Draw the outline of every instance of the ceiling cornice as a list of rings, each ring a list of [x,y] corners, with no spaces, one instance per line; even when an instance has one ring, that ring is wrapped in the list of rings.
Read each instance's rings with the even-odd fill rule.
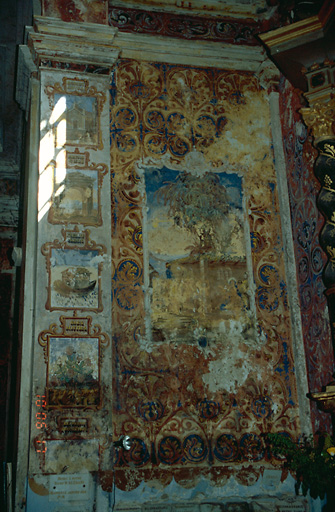
[[[266,55],[262,47],[238,46],[209,41],[191,41],[165,37],[142,34],[137,34],[118,32],[114,42],[121,50],[120,57],[135,59],[152,62],[165,62],[173,64],[180,64],[189,65],[246,71],[256,71],[265,59]]]
[[[335,2],[331,0],[328,0],[323,6],[318,15],[314,16],[286,26],[276,29],[264,34],[260,34],[259,37],[263,43],[267,46],[271,53],[277,52],[276,53],[296,47],[324,37],[333,19],[335,12]]]
[[[34,60],[38,64],[50,62],[65,62],[77,64],[94,64],[101,67],[111,68],[119,58],[134,59],[141,61],[188,65],[225,69],[257,72],[267,57],[262,46],[248,46],[227,44],[220,42],[193,40],[183,40],[164,36],[122,32],[112,27],[97,24],[64,22],[56,18],[35,17],[34,30],[29,32],[28,42],[35,56]]]
[[[321,9],[317,15],[277,29],[259,35],[258,37],[265,47],[276,65],[291,82],[295,86],[304,91],[307,91],[307,82],[304,75],[306,70],[310,69],[313,65],[331,61],[335,58],[335,39],[333,34],[335,13],[335,4],[334,0],[326,0]]]
[[[109,67],[113,66],[119,55],[119,50],[113,44],[117,29],[108,26],[91,23],[79,23],[65,22],[55,18],[50,18],[42,16],[36,16],[34,19],[34,30],[29,31],[28,43],[33,50],[35,57],[35,61],[38,65],[43,59],[48,59],[52,61],[69,62],[77,64],[90,64],[101,67]]]

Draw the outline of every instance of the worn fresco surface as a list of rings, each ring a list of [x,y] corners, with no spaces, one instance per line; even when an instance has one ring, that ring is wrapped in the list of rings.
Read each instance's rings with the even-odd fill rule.
[[[106,24],[108,15],[108,0],[44,0],[40,3],[42,4],[42,14],[45,16],[49,16],[60,17],[63,21],[86,22]]]
[[[301,107],[299,96],[287,82],[282,82],[281,87],[281,116],[283,124],[284,143],[287,167],[292,221],[300,299],[302,323],[310,391],[319,391],[332,380],[334,369],[331,355],[333,351],[331,344],[331,337],[327,304],[322,279],[322,270],[327,258],[319,245],[319,234],[324,221],[316,206],[316,199],[320,186],[313,172],[313,166],[317,153],[311,144],[311,140],[298,112]],[[312,417],[315,431],[319,430],[331,431],[331,420],[330,415],[321,413],[312,401],[311,406]]]
[[[34,376],[31,416],[31,447],[29,465],[29,474],[61,472],[70,460],[69,473],[84,470],[96,471],[110,456],[103,447],[110,430],[110,396],[111,352],[110,338],[111,328],[110,208],[109,145],[109,110],[107,100],[109,80],[104,77],[44,70],[41,77],[40,141],[37,249],[36,261],[37,275],[35,331]]]
[[[114,435],[128,434],[135,440],[130,451],[116,454],[115,475],[117,487],[130,490],[146,479],[169,483],[173,477],[183,485],[194,485],[200,473],[223,483],[234,471],[239,482],[247,485],[256,480],[270,456],[261,435],[268,431],[285,431],[295,436],[299,430],[299,424],[291,339],[276,181],[271,146],[270,118],[267,94],[252,74],[120,61],[116,69],[111,89],[111,144],[113,223],[113,253],[114,413]],[[102,481],[105,489],[111,489],[112,475],[106,474]],[[207,217],[206,204],[211,206],[212,215]],[[229,335],[221,326],[230,327]]]
[[[89,405],[99,405],[100,399],[99,348],[99,338],[72,338],[66,337],[60,338],[54,337],[50,337],[48,347],[48,373],[47,377],[48,403],[51,407],[62,404],[66,406],[75,406],[78,404],[83,407]],[[74,399],[73,388],[78,392],[75,401]]]
[[[148,266],[144,268],[151,291],[150,308],[146,336],[150,338],[155,341],[191,342],[203,346],[224,339],[227,344],[232,337],[231,329],[236,328],[239,321],[244,330],[248,330],[247,313],[249,302],[247,292],[248,287],[245,242],[243,224],[241,178],[236,175],[220,174],[207,171],[199,173],[192,169],[180,172],[164,169],[145,169],[145,178],[147,221],[143,226],[148,240]]]
[[[98,305],[97,281],[98,277],[97,265],[92,264],[92,260],[98,257],[98,252],[94,251],[78,250],[80,251],[57,249],[51,249],[51,259],[53,263],[50,271],[51,279],[51,308],[89,308],[96,309]]]
[[[175,13],[167,12],[158,12],[154,9],[145,10],[135,9],[130,3],[130,8],[117,6],[112,1],[106,0],[42,0],[42,15],[57,17],[64,21],[79,22],[86,22],[106,24],[116,27],[121,31],[150,34],[155,34],[186,39],[199,39],[225,42],[230,44],[241,45],[258,45],[255,35],[269,30],[274,26],[275,20],[268,16],[263,19],[253,19],[247,16],[242,6],[243,22],[238,14],[239,6],[234,6],[236,10],[235,18],[220,15],[220,21],[210,16],[191,15],[191,12],[184,13],[192,4],[175,3]],[[202,7],[207,15],[213,12],[213,6],[207,6],[205,3]],[[182,14],[178,13],[178,8],[181,8]],[[149,1],[148,6],[155,7]]]

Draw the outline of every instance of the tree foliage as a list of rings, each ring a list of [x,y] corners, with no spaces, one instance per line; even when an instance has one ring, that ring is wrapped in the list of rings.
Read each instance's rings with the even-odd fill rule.
[[[218,235],[215,227],[226,219],[229,209],[228,198],[226,188],[220,182],[219,176],[214,173],[208,172],[200,176],[185,172],[181,172],[174,182],[169,182],[163,185],[157,192],[157,201],[162,200],[165,206],[169,206],[169,215],[173,218],[175,225],[186,229],[197,237],[199,242],[198,251],[203,252],[215,246],[218,242]]]
[[[300,488],[305,496],[309,490],[311,498],[324,498],[326,494],[328,499],[333,497],[335,482],[335,449],[333,441],[329,434],[320,435],[314,439],[313,436],[303,438],[296,443],[287,435],[280,433],[269,433],[266,437],[271,446],[272,453],[277,457],[279,456],[285,458],[284,466],[291,470],[296,475],[296,491],[298,495]]]

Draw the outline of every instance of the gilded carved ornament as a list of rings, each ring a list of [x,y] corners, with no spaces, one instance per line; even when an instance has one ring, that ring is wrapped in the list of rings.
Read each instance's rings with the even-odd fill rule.
[[[330,260],[330,261],[334,262],[335,260],[335,248],[334,248],[329,245],[327,247],[327,253]]]
[[[335,98],[333,98],[326,103],[316,102],[312,107],[300,109],[300,112],[306,125],[311,129],[316,141],[324,137],[333,137],[335,134],[334,128],[335,124]],[[334,146],[326,145],[329,146],[328,152],[326,146],[324,151],[331,154],[328,156],[335,156]]]
[[[327,155],[332,157],[335,158],[335,145],[325,144],[324,149],[324,151]]]
[[[325,187],[330,188],[333,183],[333,182],[329,175],[325,175],[324,179],[324,183]]]

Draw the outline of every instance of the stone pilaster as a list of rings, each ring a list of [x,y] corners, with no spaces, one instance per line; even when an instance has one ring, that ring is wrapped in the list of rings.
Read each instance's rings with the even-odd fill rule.
[[[22,109],[29,111],[29,138],[28,143],[25,226],[26,238],[23,245],[23,267],[24,295],[21,332],[22,353],[16,495],[16,508],[22,510],[25,500],[27,474],[31,478],[38,474],[55,473],[59,471],[48,456],[59,439],[64,443],[64,454],[69,449],[65,442],[70,434],[75,440],[79,432],[87,446],[93,446],[90,461],[95,472],[110,458],[108,452],[111,420],[111,397],[105,393],[102,397],[102,388],[108,386],[111,372],[110,334],[111,330],[110,270],[111,248],[109,104],[110,76],[120,51],[112,45],[117,30],[106,26],[87,23],[65,23],[57,19],[36,17],[33,28],[28,31],[27,44],[20,47],[19,70],[21,78],[15,95]],[[60,395],[55,398],[55,388],[50,367],[52,357],[58,357],[61,343],[71,343],[68,350],[78,354],[78,360],[87,362],[87,377],[78,377],[81,381],[91,378],[93,367],[95,383],[75,398],[81,383],[71,390],[72,402],[59,404]],[[66,273],[72,272],[72,291],[57,293],[61,301],[54,299],[54,272],[57,266]],[[75,424],[66,417],[70,406],[76,413]],[[53,257],[57,254],[63,258],[65,265],[58,266]],[[82,349],[92,351],[92,359],[82,353]],[[79,279],[79,294],[75,282]],[[78,472],[82,467],[75,467],[73,472]],[[79,208],[74,206],[79,199]],[[46,476],[43,484],[48,485]],[[42,414],[44,421],[39,422]]]

